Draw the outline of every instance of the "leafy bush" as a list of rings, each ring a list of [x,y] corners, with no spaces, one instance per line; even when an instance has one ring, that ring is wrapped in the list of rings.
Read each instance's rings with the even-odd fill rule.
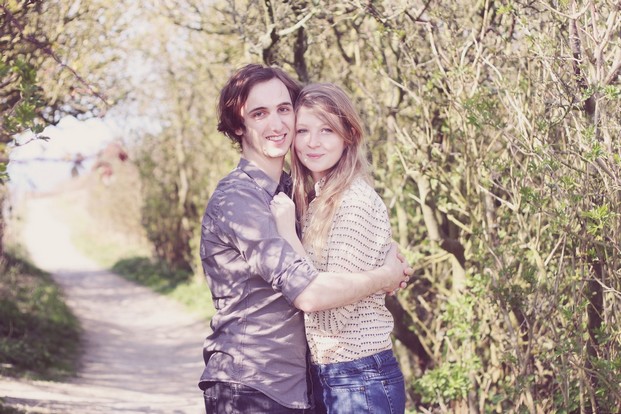
[[[80,347],[80,338],[78,321],[63,301],[61,293],[49,276],[21,259],[7,254],[4,258],[0,258],[0,374],[15,376],[29,376],[45,379],[56,379],[72,374],[75,370]]]

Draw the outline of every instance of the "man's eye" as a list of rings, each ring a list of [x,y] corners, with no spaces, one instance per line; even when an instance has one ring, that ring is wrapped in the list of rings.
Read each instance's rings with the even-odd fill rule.
[[[258,112],[254,112],[252,115],[253,118],[260,118],[264,116],[265,114],[265,112],[261,111],[256,111]]]
[[[291,111],[291,108],[287,107],[283,107],[279,108],[279,110],[281,113],[287,113]]]

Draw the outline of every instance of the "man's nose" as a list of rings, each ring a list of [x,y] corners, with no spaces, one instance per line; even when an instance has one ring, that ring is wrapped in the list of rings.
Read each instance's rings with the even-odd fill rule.
[[[284,123],[280,114],[276,113],[272,113],[269,118],[269,122],[270,128],[274,131],[279,131],[281,130]]]

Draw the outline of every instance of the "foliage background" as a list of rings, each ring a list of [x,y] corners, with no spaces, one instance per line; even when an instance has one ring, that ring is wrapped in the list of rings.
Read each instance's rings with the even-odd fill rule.
[[[98,86],[77,93],[63,90],[54,95],[67,100],[65,107],[92,116],[103,101],[158,124],[158,129],[127,131],[136,136],[129,151],[141,174],[142,224],[157,258],[202,278],[195,254],[201,211],[218,179],[235,165],[237,154],[215,129],[214,111],[218,91],[232,70],[248,62],[279,64],[305,82],[337,82],[349,91],[366,122],[376,187],[390,208],[395,236],[417,270],[415,283],[388,304],[395,317],[395,346],[408,381],[409,408],[421,412],[614,413],[621,407],[620,266],[621,159],[620,136],[621,3],[617,1],[403,0],[365,1],[177,0],[147,1],[139,8],[125,1],[56,2],[7,2],[28,8],[29,24],[46,34],[58,59],[44,52],[37,61],[15,41],[8,49],[30,58],[43,96],[67,83]],[[89,76],[86,80],[58,67],[58,61]],[[55,105],[43,102],[42,113]]]

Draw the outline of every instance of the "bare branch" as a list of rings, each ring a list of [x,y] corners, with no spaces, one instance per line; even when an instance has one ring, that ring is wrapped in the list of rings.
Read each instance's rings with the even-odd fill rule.
[[[276,33],[280,37],[284,37],[292,33],[302,27],[313,15],[317,13],[317,11],[314,7],[308,14],[301,19],[294,25],[286,29],[281,30]]]
[[[569,42],[574,59],[572,64],[574,71],[575,79],[581,92],[586,93],[589,87],[585,76],[581,67],[582,61],[582,47],[578,32],[577,23],[575,19],[569,21]],[[584,102],[584,111],[591,117],[595,116],[596,105],[595,98],[591,94]]]
[[[552,7],[547,2],[543,0],[539,0],[539,3],[554,14],[561,16],[568,19],[575,20],[579,19],[582,16],[587,12],[590,6],[590,3],[587,3],[582,10],[571,15],[563,13]]]

